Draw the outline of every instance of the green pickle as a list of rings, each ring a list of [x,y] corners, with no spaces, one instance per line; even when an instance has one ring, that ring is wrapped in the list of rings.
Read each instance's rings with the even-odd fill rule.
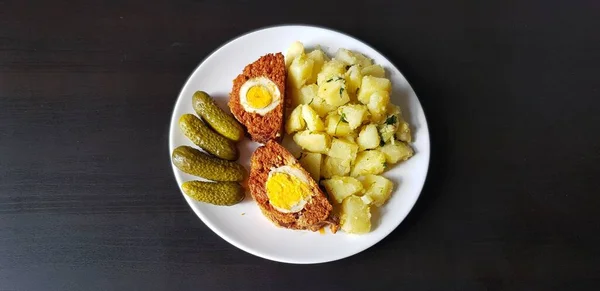
[[[216,205],[224,206],[228,206],[236,204],[245,198],[244,192],[240,184],[233,182],[213,182],[191,181],[182,183],[182,188],[184,193],[195,200]]]
[[[186,173],[214,181],[241,181],[244,179],[245,169],[238,163],[217,158],[208,155],[198,150],[188,146],[179,146],[172,152],[172,162],[177,168]]]
[[[244,135],[244,128],[230,115],[217,106],[212,98],[205,92],[201,91],[197,91],[193,96],[192,103],[195,112],[214,130],[225,137],[236,142],[241,140]]]
[[[184,135],[190,139],[195,144],[209,153],[226,160],[237,160],[239,156],[238,150],[234,142],[215,132],[196,116],[191,114],[183,114],[179,120],[179,125]]]

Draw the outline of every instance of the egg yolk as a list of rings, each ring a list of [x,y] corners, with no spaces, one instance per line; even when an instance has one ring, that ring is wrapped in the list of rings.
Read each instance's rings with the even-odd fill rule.
[[[246,95],[247,101],[250,106],[256,108],[264,108],[269,105],[272,101],[272,97],[269,91],[266,87],[262,86],[252,86],[248,91]]]
[[[302,182],[301,180],[294,176],[286,173],[275,173],[266,181],[266,191],[270,202],[274,207],[291,211],[293,207],[298,205],[302,201],[307,199],[310,195],[310,190],[307,184]]]

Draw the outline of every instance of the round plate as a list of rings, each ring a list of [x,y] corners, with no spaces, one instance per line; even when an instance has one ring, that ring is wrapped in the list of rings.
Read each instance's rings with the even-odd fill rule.
[[[430,153],[429,133],[423,110],[412,88],[397,68],[387,59],[371,47],[360,41],[347,35],[327,29],[307,26],[278,26],[255,31],[239,37],[222,46],[204,60],[190,76],[180,93],[176,103],[170,125],[169,154],[179,145],[193,145],[179,130],[177,120],[184,113],[194,113],[191,102],[193,93],[198,90],[205,91],[215,98],[219,106],[228,111],[227,102],[233,79],[242,72],[243,68],[267,53],[281,52],[285,53],[292,42],[297,40],[302,42],[308,50],[319,45],[332,57],[338,48],[345,48],[363,53],[385,68],[393,86],[392,102],[400,106],[406,119],[412,125],[415,155],[408,161],[394,165],[383,174],[394,182],[395,186],[391,199],[372,216],[372,232],[362,235],[351,235],[341,231],[335,234],[293,230],[278,228],[263,216],[248,192],[245,200],[238,204],[230,207],[216,206],[197,202],[183,194],[186,200],[197,215],[207,226],[224,239],[235,246],[249,253],[268,259],[281,262],[304,264],[326,262],[341,259],[360,252],[374,245],[393,231],[405,218],[419,197],[428,169]],[[246,139],[238,144],[241,156],[239,162],[249,170],[250,156],[259,145]],[[174,175],[179,185],[186,181],[199,178],[183,173],[173,166]]]

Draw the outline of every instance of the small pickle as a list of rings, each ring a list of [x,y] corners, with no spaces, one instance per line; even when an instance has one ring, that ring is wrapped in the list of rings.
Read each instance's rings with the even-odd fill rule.
[[[197,117],[191,114],[183,114],[179,120],[179,125],[185,136],[189,138],[192,142],[211,154],[223,159],[230,160],[237,160],[239,156],[239,153],[235,143],[214,131],[201,120]]]
[[[213,99],[206,93],[202,91],[197,91],[193,96],[192,102],[195,112],[214,130],[225,137],[236,142],[241,140],[244,135],[244,128],[236,121],[234,117],[228,114],[216,105]]]
[[[228,206],[236,204],[245,198],[244,192],[240,184],[233,182],[213,182],[191,181],[182,183],[182,188],[184,193],[195,200],[216,205],[224,206]]]
[[[177,168],[186,173],[214,181],[241,181],[244,179],[245,169],[238,163],[224,160],[210,156],[198,150],[188,146],[179,146],[172,152],[172,162]]]

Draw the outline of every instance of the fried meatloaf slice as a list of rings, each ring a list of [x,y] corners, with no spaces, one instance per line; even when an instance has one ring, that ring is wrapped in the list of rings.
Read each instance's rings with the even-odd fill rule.
[[[265,143],[269,140],[274,139],[280,141],[283,135],[283,123],[285,106],[286,100],[285,95],[286,73],[284,57],[280,52],[275,54],[268,54],[259,58],[258,60],[248,65],[244,68],[243,73],[237,76],[233,81],[233,87],[230,95],[229,106],[231,111],[238,121],[245,126],[252,140],[261,143]],[[239,94],[241,86],[248,80],[257,77],[266,77],[276,84],[281,94],[281,100],[278,106],[263,116],[259,114],[247,112],[240,103],[240,98]]]
[[[297,160],[288,151],[275,141],[271,140],[256,150],[251,157],[251,167],[248,184],[251,194],[265,216],[275,224],[285,228],[316,231],[330,224],[333,234],[339,229],[339,219],[332,211],[332,206],[323,192],[307,171],[303,169]],[[268,176],[272,168],[275,168],[286,165],[299,168],[306,176],[309,181],[309,187],[313,192],[312,197],[301,211],[294,213],[284,213],[277,210],[269,203],[269,199],[266,192],[266,184]]]

